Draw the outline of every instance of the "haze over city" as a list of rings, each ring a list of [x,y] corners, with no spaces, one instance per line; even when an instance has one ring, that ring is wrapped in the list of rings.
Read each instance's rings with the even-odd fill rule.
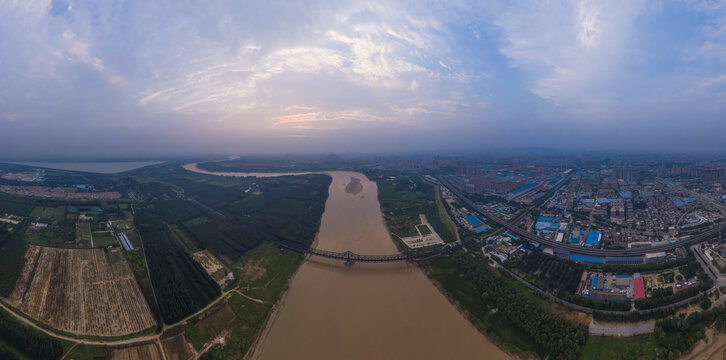
[[[4,158],[95,155],[116,156],[229,153],[416,151],[432,149],[465,150],[504,147],[538,147],[579,150],[723,152],[722,134],[726,132],[726,5],[718,1],[537,1],[519,2],[415,1],[195,2],[167,1],[98,2],[5,0],[0,2],[0,148]]]

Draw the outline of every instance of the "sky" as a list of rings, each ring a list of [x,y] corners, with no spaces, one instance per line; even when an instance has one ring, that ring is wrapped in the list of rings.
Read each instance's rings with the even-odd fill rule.
[[[578,1],[344,1],[213,1],[84,1],[0,0],[0,157],[121,156],[208,154],[323,153],[469,150],[508,147],[537,147],[580,150],[726,152],[726,1],[652,1],[630,0]]]

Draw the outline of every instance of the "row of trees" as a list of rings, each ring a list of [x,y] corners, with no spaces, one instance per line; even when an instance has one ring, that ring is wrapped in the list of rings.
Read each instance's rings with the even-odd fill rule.
[[[209,276],[201,265],[194,261],[181,245],[171,238],[169,232],[165,230],[148,233],[144,233],[144,249],[146,253],[150,276],[157,299],[162,317],[165,323],[170,324],[182,319],[187,316],[202,308],[216,298],[221,295],[221,290],[215,281]]]
[[[617,301],[597,300],[575,294],[568,293],[558,297],[567,301],[587,307],[593,309],[608,311],[629,311],[631,308],[631,303],[624,301]]]
[[[679,302],[698,295],[700,292],[708,290],[711,286],[711,282],[707,282],[709,284],[703,283],[699,286],[685,289],[673,294],[667,295],[668,291],[665,291],[655,297],[640,299],[636,300],[635,304],[637,309],[640,310],[651,309]]]
[[[685,265],[692,261],[696,261],[692,254],[688,254],[690,255],[681,259],[649,264],[631,265],[606,264],[590,263],[583,264],[586,269],[601,272],[615,273],[624,274],[645,273],[664,270],[671,269]],[[561,261],[571,261],[569,260],[561,259]]]
[[[577,289],[584,267],[583,265],[578,263],[561,261],[553,256],[544,254],[539,251],[532,251],[517,258],[506,264],[509,267],[515,268],[527,274],[538,283],[540,288],[549,289],[558,292],[574,293]]]
[[[135,222],[138,229],[143,235],[143,243],[150,277],[161,315],[165,323],[170,324],[176,322],[202,308],[222,294],[217,284],[207,273],[201,265],[192,259],[179,242],[174,239],[166,226],[152,209],[141,209],[136,212]]]
[[[522,295],[518,290],[500,276],[490,269],[486,261],[479,257],[473,257],[466,253],[455,255],[454,261],[459,268],[475,285],[482,293],[482,300],[501,313],[514,324],[528,334],[542,352],[558,359],[576,359],[582,345],[586,342],[588,335],[587,326],[570,322],[563,317],[545,310],[538,304]]]
[[[36,359],[59,359],[63,354],[63,346],[58,340],[35,330],[18,322],[5,312],[0,310],[0,338],[11,346],[17,349],[21,349],[29,358]],[[5,359],[5,357],[0,356],[0,358]]]
[[[24,263],[24,256],[27,248],[27,244],[22,238],[22,232],[16,229],[13,233],[0,234],[0,296],[4,297],[8,297],[14,288],[16,281],[22,271]],[[24,229],[27,225],[28,221],[27,219],[17,226],[17,228]]]
[[[0,359],[9,360],[19,360],[20,358],[13,352],[7,349],[0,347]]]
[[[675,314],[678,309],[679,308],[674,307],[666,309],[661,309],[645,313],[637,311],[634,311],[623,314],[616,314],[599,311],[593,311],[593,318],[601,321],[624,322],[636,322],[667,317]]]
[[[212,218],[208,221],[194,223],[190,222],[176,224],[180,228],[188,234],[197,247],[208,249],[219,256],[230,259],[237,260],[244,252],[260,243],[260,237],[253,233],[237,229],[221,220],[216,218]]]

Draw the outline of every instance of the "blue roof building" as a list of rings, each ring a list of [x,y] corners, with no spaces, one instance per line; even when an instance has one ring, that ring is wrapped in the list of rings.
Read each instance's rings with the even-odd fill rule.
[[[602,233],[598,231],[593,230],[589,230],[588,236],[585,243],[586,246],[591,246],[595,247],[599,246],[600,239],[602,235]]]
[[[596,263],[604,263],[604,259],[600,258],[592,257],[577,255],[570,255],[570,259],[573,260],[578,261],[582,261]]]
[[[483,222],[476,217],[474,216],[467,216],[466,219],[472,227],[477,227],[483,225]]]

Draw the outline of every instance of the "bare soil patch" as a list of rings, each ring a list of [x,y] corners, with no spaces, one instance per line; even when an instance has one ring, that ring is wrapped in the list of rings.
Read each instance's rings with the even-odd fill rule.
[[[49,248],[30,245],[26,253],[26,263],[13,291],[7,301],[14,307],[31,317],[58,330],[79,335],[112,336],[120,336],[135,333],[154,326],[156,322],[120,248],[100,249],[67,249]]]
[[[222,288],[229,280],[227,276],[229,269],[217,258],[208,251],[208,250],[204,250],[193,253],[192,256],[205,270]]]
[[[155,342],[147,344],[129,347],[118,348],[112,349],[111,360],[135,360],[139,359],[156,360],[163,360],[163,358],[159,348]]]

